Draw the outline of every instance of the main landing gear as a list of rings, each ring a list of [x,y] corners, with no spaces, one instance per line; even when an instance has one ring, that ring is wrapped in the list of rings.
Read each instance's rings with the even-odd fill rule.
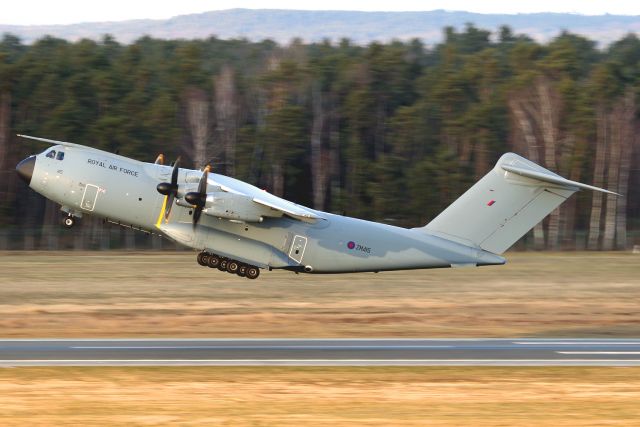
[[[235,260],[218,256],[218,255],[206,252],[202,252],[198,254],[197,259],[198,264],[202,266],[207,266],[211,268],[216,268],[222,271],[226,271],[226,272],[250,279],[256,279],[260,273],[260,269],[256,266],[245,264]]]

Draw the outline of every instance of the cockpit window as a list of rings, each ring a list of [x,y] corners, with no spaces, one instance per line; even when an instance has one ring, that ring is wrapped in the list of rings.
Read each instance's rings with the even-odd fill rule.
[[[56,151],[54,150],[50,150],[52,151],[49,151],[46,155],[47,158],[52,158],[53,160],[56,156]]]
[[[64,158],[64,154],[66,154],[62,151],[61,151],[59,152],[58,153],[56,159],[59,160],[63,160]]]

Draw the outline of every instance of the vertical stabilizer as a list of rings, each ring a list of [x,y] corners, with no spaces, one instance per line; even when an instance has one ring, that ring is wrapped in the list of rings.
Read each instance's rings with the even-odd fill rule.
[[[483,249],[496,254],[501,254],[570,196],[581,188],[610,193],[613,192],[566,179],[514,153],[507,153],[502,156],[492,170],[427,225],[419,229],[438,236]]]

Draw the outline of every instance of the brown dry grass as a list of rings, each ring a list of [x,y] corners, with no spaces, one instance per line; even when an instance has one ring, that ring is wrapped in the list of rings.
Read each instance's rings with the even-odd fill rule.
[[[0,334],[4,337],[163,337],[261,337],[268,336],[291,337],[397,337],[630,336],[640,336],[640,256],[627,253],[510,253],[507,266],[351,275],[297,275],[287,272],[264,272],[258,280],[251,281],[197,266],[194,253],[84,253],[66,252],[56,253],[5,252],[0,255]]]
[[[21,368],[0,370],[0,426],[87,425],[170,425],[277,426],[468,426],[635,426],[640,424],[640,368],[430,367],[359,368],[245,367],[114,368]]]

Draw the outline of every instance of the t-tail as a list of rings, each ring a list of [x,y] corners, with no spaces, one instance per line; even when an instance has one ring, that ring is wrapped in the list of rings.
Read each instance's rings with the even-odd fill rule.
[[[581,189],[593,190],[611,194],[617,194],[604,189],[569,180],[513,153],[505,153],[492,170],[428,224],[418,230],[467,245],[479,248],[500,255],[574,193]]]

